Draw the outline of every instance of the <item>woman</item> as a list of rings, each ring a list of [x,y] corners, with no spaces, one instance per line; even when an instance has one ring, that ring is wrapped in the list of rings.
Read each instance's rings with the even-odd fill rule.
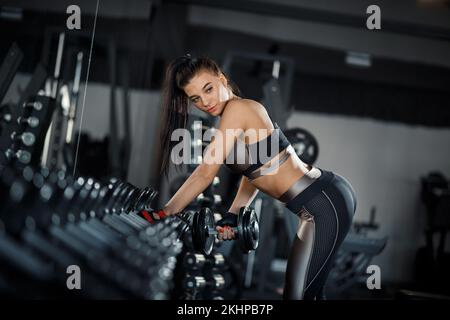
[[[319,299],[335,255],[349,229],[356,206],[356,198],[352,187],[344,178],[331,172],[308,166],[300,160],[279,128],[274,126],[265,109],[259,102],[239,97],[238,92],[213,60],[206,58],[193,58],[188,55],[172,61],[167,70],[164,91],[165,125],[162,137],[163,149],[163,157],[162,170],[166,172],[175,142],[170,140],[173,130],[186,127],[189,101],[201,111],[221,119],[216,131],[222,139],[213,138],[204,155],[203,161],[161,210],[154,214],[155,219],[179,213],[203,191],[210,185],[222,163],[243,174],[238,191],[226,215],[218,224],[217,230],[221,232],[220,238],[225,240],[235,238],[232,229],[225,226],[234,226],[239,208],[250,204],[259,190],[285,203],[287,207],[300,218],[297,232],[288,259],[283,297],[287,299]],[[226,135],[230,130],[241,133],[251,131],[256,134],[246,135]],[[269,155],[264,159],[256,150],[269,149]],[[243,148],[236,147],[240,143],[245,143]],[[230,163],[230,158],[241,162]]]

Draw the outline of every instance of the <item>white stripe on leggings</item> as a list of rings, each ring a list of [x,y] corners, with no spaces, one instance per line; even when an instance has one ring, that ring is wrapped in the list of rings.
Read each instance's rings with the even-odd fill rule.
[[[311,281],[305,289],[305,292],[314,281],[321,271],[327,262],[331,255],[335,247],[337,240],[339,232],[339,222],[336,209],[332,202],[326,193],[322,189],[322,192],[326,197],[332,206],[335,213],[337,225],[337,229],[336,236],[334,241],[333,246],[327,258],[320,269],[319,270]]]

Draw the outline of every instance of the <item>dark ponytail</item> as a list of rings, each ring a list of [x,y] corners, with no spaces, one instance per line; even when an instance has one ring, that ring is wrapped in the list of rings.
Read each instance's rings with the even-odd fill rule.
[[[170,161],[170,156],[172,148],[179,142],[170,140],[174,130],[181,128],[186,128],[188,117],[188,111],[189,101],[183,89],[196,74],[201,70],[206,70],[211,72],[216,75],[223,73],[215,61],[207,57],[193,58],[189,55],[185,55],[174,60],[168,65],[163,86],[163,98],[162,102],[163,106],[163,124],[161,134],[161,147],[162,152],[161,173],[167,174]],[[239,95],[240,92],[236,85],[230,81],[226,75],[224,76],[228,79],[229,87],[235,95]]]

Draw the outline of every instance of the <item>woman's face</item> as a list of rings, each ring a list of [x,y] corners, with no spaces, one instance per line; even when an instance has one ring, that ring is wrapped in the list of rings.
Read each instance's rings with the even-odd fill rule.
[[[200,110],[208,113],[213,116],[220,116],[222,113],[227,101],[231,98],[231,93],[227,85],[227,80],[223,74],[218,75],[214,75],[214,73],[205,70],[197,73],[184,88],[184,91],[188,97],[189,100]]]

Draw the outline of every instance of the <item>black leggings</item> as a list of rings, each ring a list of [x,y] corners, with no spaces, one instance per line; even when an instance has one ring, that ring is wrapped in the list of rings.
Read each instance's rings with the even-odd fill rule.
[[[307,300],[320,299],[336,253],[350,228],[356,207],[356,199],[354,190],[346,179],[329,171],[321,170],[321,176],[302,192],[286,203],[287,207],[300,217],[299,224],[288,259],[283,299],[303,299]]]

